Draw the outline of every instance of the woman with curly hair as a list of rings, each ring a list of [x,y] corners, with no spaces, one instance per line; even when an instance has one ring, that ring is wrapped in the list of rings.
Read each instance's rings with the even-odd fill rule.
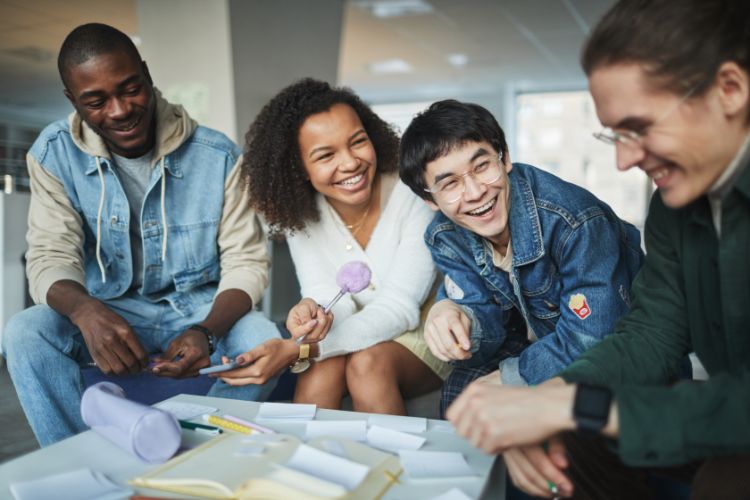
[[[241,356],[237,361],[250,365],[221,375],[228,384],[260,383],[290,365],[300,372],[294,400],[333,409],[340,408],[342,399],[348,392],[357,411],[406,414],[404,400],[438,388],[451,368],[432,356],[422,336],[422,312],[429,308],[436,271],[422,237],[432,215],[428,207],[398,180],[398,139],[394,131],[348,88],[334,88],[322,81],[304,79],[285,88],[264,107],[247,133],[243,174],[249,186],[252,206],[263,216],[274,234],[286,236],[304,297],[290,312],[286,323],[293,339],[270,341]],[[373,273],[370,287],[358,293],[347,295],[326,315],[321,307],[339,292],[334,278],[341,265],[353,260],[365,261]],[[300,362],[309,346],[312,363]],[[306,345],[297,345],[296,340],[303,336]]]

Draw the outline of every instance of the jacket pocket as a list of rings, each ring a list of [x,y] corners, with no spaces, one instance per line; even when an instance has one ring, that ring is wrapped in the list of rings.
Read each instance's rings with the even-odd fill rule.
[[[175,290],[179,292],[186,292],[206,284],[219,281],[220,277],[220,267],[218,261],[213,261],[200,267],[181,271],[173,273],[173,281],[175,286]]]

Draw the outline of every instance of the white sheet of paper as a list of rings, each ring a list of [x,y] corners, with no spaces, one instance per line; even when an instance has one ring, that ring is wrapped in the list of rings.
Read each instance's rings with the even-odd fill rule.
[[[16,500],[46,500],[50,499],[67,500],[96,499],[101,500],[120,500],[128,497],[134,493],[132,489],[114,483],[102,473],[88,469],[80,469],[35,479],[28,481],[12,483],[9,488]]]
[[[468,464],[462,453],[458,452],[422,451],[401,450],[399,453],[401,463],[409,477],[413,479],[469,477],[477,475]]]
[[[375,425],[391,429],[396,431],[418,433],[425,432],[427,427],[427,418],[390,415],[378,414],[369,415],[368,421],[371,426]]]
[[[342,486],[349,490],[356,488],[364,479],[369,471],[369,467],[325,452],[307,445],[301,444],[285,465],[290,468]]]
[[[355,441],[365,441],[367,437],[367,422],[363,420],[354,421],[311,421],[307,423],[305,439],[307,440],[322,436],[335,436],[344,438]]]
[[[217,412],[218,408],[203,405],[171,401],[162,401],[154,406],[168,412],[178,419],[185,420],[189,420],[203,415]]]
[[[312,404],[275,403],[262,403],[256,416],[257,419],[295,420],[295,421],[306,420],[311,420],[315,417],[316,409],[316,405]]]
[[[367,432],[367,443],[372,446],[380,449],[396,453],[402,450],[416,450],[420,448],[426,440],[425,438],[375,425],[373,425]]]
[[[470,500],[472,499],[461,490],[457,488],[453,488],[438,496],[432,498],[431,500]]]
[[[429,430],[437,432],[455,434],[455,427],[449,422],[443,421],[438,422],[431,422]]]

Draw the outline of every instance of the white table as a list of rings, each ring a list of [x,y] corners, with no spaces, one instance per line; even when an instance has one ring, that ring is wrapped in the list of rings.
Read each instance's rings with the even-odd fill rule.
[[[115,481],[123,484],[154,466],[147,464],[92,431],[88,431],[0,465],[0,498],[12,498],[9,489],[10,483],[36,478],[86,467],[102,472]],[[473,498],[504,499],[504,471],[501,459],[495,463],[494,457],[486,455],[452,432],[437,429],[446,425],[446,421],[428,420],[428,429],[422,435],[428,439],[421,449],[431,451],[458,451],[463,453],[472,469],[478,473],[477,478],[423,480],[411,483],[403,474],[401,484],[391,487],[384,498],[411,500],[432,498],[456,487]],[[220,413],[227,413],[243,418],[254,419],[260,403],[189,395],[178,395],[171,400],[204,405],[219,408]],[[318,409],[315,420],[366,420],[370,414],[353,412]],[[263,425],[280,432],[303,438],[307,423],[264,421]],[[139,493],[157,497],[182,498],[193,498],[154,490],[136,489]],[[183,430],[183,439],[195,439],[195,433]]]

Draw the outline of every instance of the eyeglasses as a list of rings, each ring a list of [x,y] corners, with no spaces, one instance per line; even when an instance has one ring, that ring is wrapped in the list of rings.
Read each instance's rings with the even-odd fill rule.
[[[456,202],[461,199],[465,191],[465,180],[467,176],[471,176],[475,181],[484,185],[489,185],[499,180],[502,176],[502,153],[496,157],[490,157],[481,161],[470,170],[462,174],[453,174],[441,179],[430,188],[426,188],[425,191],[429,192],[442,202],[450,204]]]
[[[647,129],[640,133],[632,130],[616,130],[605,126],[600,132],[596,132],[591,134],[597,139],[607,144],[612,145],[620,144],[624,146],[643,146],[643,142],[648,131]],[[665,112],[649,125],[649,129],[669,116],[686,101],[689,97],[693,95],[700,85],[695,85],[672,106],[668,108]]]

